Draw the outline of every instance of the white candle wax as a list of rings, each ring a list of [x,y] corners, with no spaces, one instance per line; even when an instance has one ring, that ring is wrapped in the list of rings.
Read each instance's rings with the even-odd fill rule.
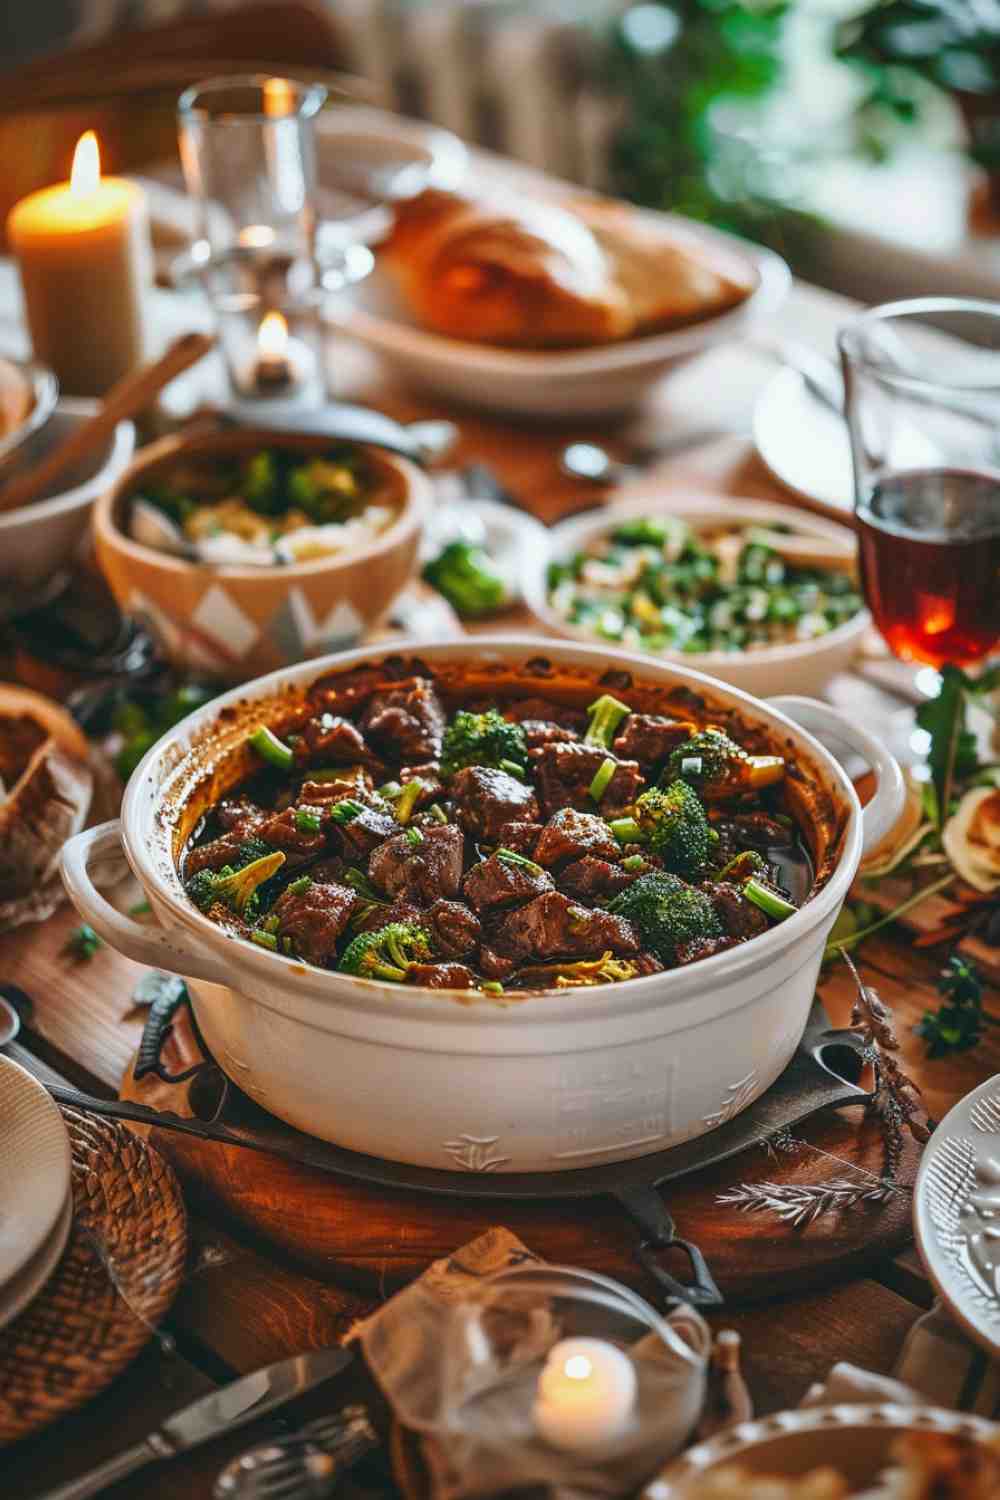
[[[629,1356],[614,1345],[596,1338],[579,1337],[562,1340],[550,1351],[539,1379],[533,1413],[537,1432],[553,1446],[567,1450],[582,1450],[603,1445],[625,1433],[633,1421],[636,1406],[637,1382],[635,1367]]]
[[[8,220],[8,239],[19,266],[29,328],[36,357],[53,368],[66,394],[98,396],[146,358],[146,304],[152,279],[152,258],[145,196],[139,186],[118,178],[101,178],[97,141],[91,131],[78,142],[71,181],[33,193],[14,206]]]

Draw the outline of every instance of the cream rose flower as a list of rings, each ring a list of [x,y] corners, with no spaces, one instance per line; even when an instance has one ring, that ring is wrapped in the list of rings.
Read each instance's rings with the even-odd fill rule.
[[[989,892],[1000,887],[1000,789],[989,786],[972,788],[963,796],[956,811],[946,824],[942,834],[943,848],[960,877],[979,891]]]

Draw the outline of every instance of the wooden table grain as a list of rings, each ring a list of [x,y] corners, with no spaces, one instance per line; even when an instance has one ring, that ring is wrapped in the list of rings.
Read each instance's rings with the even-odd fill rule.
[[[331,1344],[372,1304],[372,1297],[313,1278],[227,1227],[194,1222],[191,1271],[166,1324],[176,1349],[168,1355],[154,1345],[101,1399],[34,1440],[0,1454],[0,1493],[35,1497],[132,1441],[193,1395],[236,1374],[296,1351]],[[759,1412],[794,1405],[835,1360],[846,1359],[879,1371],[890,1371],[909,1328],[931,1299],[917,1256],[910,1250],[867,1275],[800,1298],[719,1314],[714,1322],[738,1327],[744,1339],[746,1373]],[[0,936],[0,979],[20,984],[33,998],[34,1011],[22,1041],[29,1052],[91,1091],[114,1093],[141,1033],[142,1017],[129,998],[141,968],[103,948],[85,965],[61,952],[77,917],[65,907],[43,925]],[[613,449],[717,422],[727,435],[658,467],[648,481],[673,489],[784,498],[755,458],[747,437],[753,399],[773,366],[746,349],[719,350],[669,383],[628,431],[612,427],[599,434]],[[863,950],[864,974],[896,1012],[905,1065],[923,1088],[927,1107],[938,1119],[961,1095],[1000,1069],[1000,1031],[990,1030],[976,1050],[930,1063],[912,1029],[934,996],[938,958],[891,931],[871,940]],[[451,463],[486,463],[506,487],[546,524],[596,498],[559,474],[556,454],[567,439],[595,435],[595,424],[572,423],[556,428],[457,414],[462,437]],[[217,1469],[253,1435],[253,1431],[152,1469],[130,1486],[107,1492],[117,1498],[140,1492],[154,1500],[208,1500]],[[340,352],[341,391],[408,419],[442,414],[440,404],[389,385],[366,354],[346,348]],[[783,330],[830,351],[836,328],[850,308],[842,299],[798,285],[782,318]],[[836,965],[824,973],[820,992],[835,1024],[845,1022],[853,995],[846,969]],[[864,704],[865,722],[885,696],[853,677],[834,685],[839,705]],[[999,996],[991,990],[987,1005],[996,1012]]]

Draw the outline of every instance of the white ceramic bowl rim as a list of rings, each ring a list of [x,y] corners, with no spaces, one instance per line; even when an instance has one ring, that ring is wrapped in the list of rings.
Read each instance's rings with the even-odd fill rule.
[[[189,744],[229,705],[265,699],[283,686],[305,682],[391,656],[416,656],[428,662],[474,656],[526,661],[538,656],[593,668],[597,676],[614,666],[631,670],[640,681],[678,682],[704,692],[712,701],[736,707],[773,730],[777,728],[807,750],[823,772],[826,783],[849,811],[835,870],[795,915],[747,943],[682,968],[572,992],[572,1013],[578,1017],[620,1012],[626,992],[631,1011],[679,1004],[723,976],[761,969],[823,922],[843,901],[860,857],[863,836],[860,802],[844,771],[824,747],[792,719],[761,700],[690,669],[663,666],[636,654],[527,636],[435,641],[394,641],[313,660],[276,671],[230,691],[191,714],[148,751],[128,782],[121,812],[122,843],[131,868],[159,910],[165,908],[171,920],[190,935],[195,949],[208,948],[231,966],[254,974],[262,994],[286,983],[322,1002],[369,1012],[376,994],[379,1013],[411,1018],[418,1009],[422,1019],[477,1024],[486,1005],[494,1011],[515,1010],[520,1020],[548,1021],[552,1004],[570,1004],[565,991],[530,992],[523,997],[493,997],[476,992],[399,987],[399,995],[385,1000],[385,988],[374,981],[332,974],[226,935],[187,899],[170,853],[170,818],[161,816],[163,796]],[[173,763],[162,781],[155,773],[165,760]],[[744,996],[733,992],[732,1009],[747,1003]]]
[[[675,215],[636,210],[662,223],[666,219],[688,243],[717,244],[753,268],[758,283],[740,303],[719,313],[677,328],[589,347],[560,350],[524,350],[455,339],[391,317],[376,315],[354,305],[331,306],[330,318],[368,341],[420,358],[431,358],[484,374],[563,377],[584,376],[675,359],[729,336],[749,317],[757,317],[774,309],[784,298],[792,276],[785,262],[773,252],[724,232]]]
[[[598,514],[566,519],[548,530],[546,555],[534,557],[523,586],[525,597],[532,611],[546,626],[571,639],[598,644],[595,633],[564,618],[550,605],[547,578],[548,565],[610,533],[622,519],[663,512],[687,521],[697,531],[699,519],[715,526],[721,519],[738,524],[761,524],[767,521],[787,523],[802,535],[852,540],[852,533],[844,526],[777,503],[740,498],[720,500],[717,496],[678,495],[625,500]],[[783,662],[796,662],[859,637],[871,626],[870,614],[864,607],[852,617],[817,639],[762,646],[751,651],[681,653],[666,649],[647,653],[651,658],[677,664],[688,663],[707,674],[742,661],[771,664],[778,670]]]
[[[117,423],[111,439],[103,450],[104,456],[90,476],[67,490],[9,511],[0,511],[0,532],[28,521],[40,521],[72,509],[84,501],[91,501],[104,485],[110,482],[129,460],[134,448],[135,431],[131,420]],[[52,415],[64,414],[77,419],[81,423],[96,413],[100,403],[86,398],[61,398]]]

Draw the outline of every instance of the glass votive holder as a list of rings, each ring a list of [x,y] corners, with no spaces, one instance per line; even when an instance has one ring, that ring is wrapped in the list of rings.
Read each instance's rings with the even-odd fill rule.
[[[630,1493],[687,1439],[703,1408],[711,1335],[699,1313],[686,1307],[662,1317],[638,1295],[606,1277],[565,1267],[523,1266],[485,1280],[478,1296],[456,1305],[449,1318],[442,1353],[439,1414],[433,1431],[448,1449],[451,1466],[464,1466],[471,1491],[484,1493],[544,1486],[598,1488],[605,1493]]]
[[[320,328],[314,305],[268,305],[252,294],[230,295],[216,304],[217,331],[229,379],[233,406],[243,416],[264,417],[294,408],[312,408],[323,403],[326,392],[323,370]]]
[[[313,123],[327,96],[323,86],[280,77],[245,75],[211,79],[191,86],[181,96],[178,107],[180,152],[186,185],[196,209],[196,239],[191,252],[211,298],[249,292],[273,303],[280,298],[304,297],[315,284],[316,164]]]

